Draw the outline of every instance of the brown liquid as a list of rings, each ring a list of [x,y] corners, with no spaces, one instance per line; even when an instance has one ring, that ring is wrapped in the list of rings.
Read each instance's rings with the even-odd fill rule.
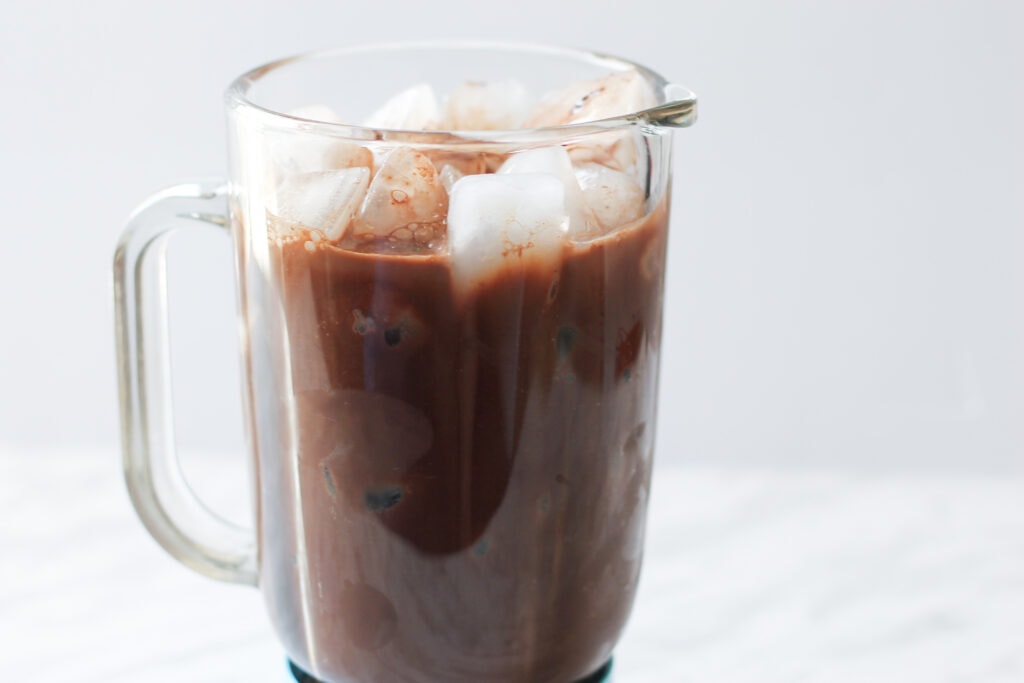
[[[630,611],[639,572],[654,431],[667,213],[662,206],[641,222],[592,243],[567,245],[555,272],[514,259],[469,292],[453,292],[448,256],[359,253],[296,236],[271,244],[271,264],[279,280],[294,402],[296,473],[266,459],[289,457],[262,449],[260,487],[261,575],[272,616],[291,657],[322,680],[398,683],[566,682],[583,678],[606,662]]]

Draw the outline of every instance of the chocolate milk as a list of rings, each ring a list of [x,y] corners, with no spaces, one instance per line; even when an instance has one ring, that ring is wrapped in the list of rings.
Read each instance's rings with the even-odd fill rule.
[[[441,251],[390,253],[386,245],[320,242],[299,226],[287,226],[271,239],[270,263],[280,289],[291,385],[297,467],[291,481],[260,481],[260,510],[292,510],[292,518],[270,519],[261,514],[261,581],[268,582],[272,619],[299,666],[326,681],[378,681],[393,683],[569,682],[586,677],[607,662],[630,610],[639,574],[654,433],[667,219],[664,201],[642,220],[587,243],[566,242],[554,271],[516,258],[464,290],[453,282],[450,257]]]

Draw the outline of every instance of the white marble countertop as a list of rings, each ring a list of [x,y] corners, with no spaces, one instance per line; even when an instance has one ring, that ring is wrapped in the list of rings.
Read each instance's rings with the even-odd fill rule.
[[[655,472],[645,565],[635,612],[616,655],[616,683],[824,681],[913,682],[1024,682],[1024,477],[798,474],[661,468]],[[283,656],[271,633],[257,591],[207,580],[178,565],[151,541],[129,507],[115,452],[16,452],[9,449],[0,454],[0,680],[75,683],[285,682]],[[208,482],[239,479],[237,462],[210,457],[198,465]]]

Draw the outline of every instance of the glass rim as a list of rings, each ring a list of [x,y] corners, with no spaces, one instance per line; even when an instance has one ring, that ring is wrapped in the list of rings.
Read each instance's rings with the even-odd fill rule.
[[[667,80],[658,73],[636,62],[613,55],[580,49],[522,42],[496,41],[409,41],[372,43],[310,51],[274,60],[249,70],[234,79],[225,91],[225,100],[230,110],[244,108],[278,128],[304,130],[360,141],[392,141],[433,145],[442,144],[502,143],[574,138],[634,126],[643,126],[654,130],[688,127],[696,121],[697,95],[685,87]],[[636,70],[650,83],[660,100],[654,107],[598,120],[544,127],[481,131],[417,130],[378,128],[362,125],[324,121],[296,116],[258,103],[250,97],[251,90],[263,77],[299,63],[377,52],[393,52],[405,50],[489,50],[567,58],[583,63],[609,66],[614,71]]]

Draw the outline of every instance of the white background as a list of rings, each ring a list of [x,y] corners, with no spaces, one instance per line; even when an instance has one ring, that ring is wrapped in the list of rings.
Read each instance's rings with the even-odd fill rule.
[[[87,446],[114,459],[118,442],[110,264],[119,228],[132,207],[157,188],[185,177],[223,173],[225,161],[221,91],[235,74],[272,58],[315,48],[389,39],[436,38],[513,39],[598,49],[635,59],[692,88],[700,95],[700,122],[678,136],[659,455],[667,461],[776,468],[1023,471],[1024,399],[1024,5],[1014,1],[728,2],[405,2],[94,2],[5,0],[0,13],[0,194],[5,232],[0,263],[0,443],[25,450]],[[179,430],[185,448],[216,452],[242,449],[230,252],[226,240],[215,237],[177,245],[172,279]]]

